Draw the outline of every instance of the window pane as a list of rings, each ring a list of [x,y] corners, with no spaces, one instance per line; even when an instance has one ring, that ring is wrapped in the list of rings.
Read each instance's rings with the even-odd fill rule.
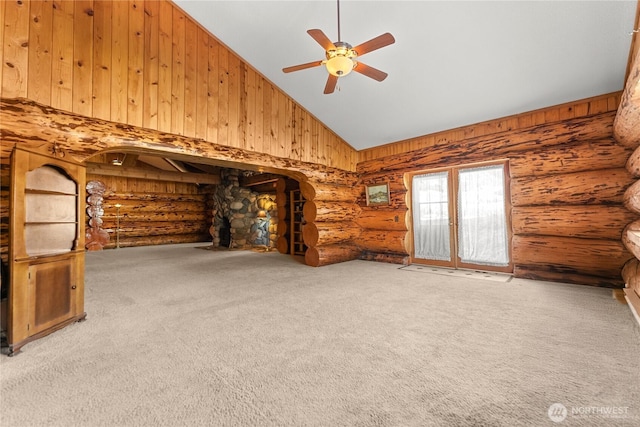
[[[458,254],[462,262],[468,263],[497,266],[505,266],[509,265],[508,244],[508,236],[505,204],[504,165],[491,166],[465,169],[459,170],[458,207],[458,243],[459,247]]]
[[[451,261],[450,246],[450,238],[448,198],[448,172],[420,175],[413,176],[412,195],[414,218],[414,250],[416,258],[447,261]]]

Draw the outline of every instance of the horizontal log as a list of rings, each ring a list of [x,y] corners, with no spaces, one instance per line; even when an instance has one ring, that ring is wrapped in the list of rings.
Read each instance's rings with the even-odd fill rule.
[[[143,222],[182,221],[206,221],[212,217],[203,212],[128,212],[121,215],[120,220],[123,221]],[[116,219],[115,209],[112,213],[111,211],[105,213],[102,217],[104,222],[108,222],[115,223]]]
[[[629,148],[617,143],[612,136],[601,140],[593,141],[582,141],[570,144],[565,144],[561,146],[513,154],[509,158],[509,171],[511,177],[536,176],[563,174],[575,172],[594,170],[623,168],[632,152]]]
[[[409,263],[409,256],[405,254],[398,254],[380,253],[365,251],[361,254],[360,259],[362,260],[380,262],[384,262],[393,264],[408,265]]]
[[[177,200],[171,201],[150,201],[128,200],[104,199],[102,205],[106,215],[107,212],[117,213],[117,204],[120,205],[119,209],[121,215],[131,212],[203,212],[207,209],[204,203],[197,201],[187,201],[185,202]]]
[[[258,187],[262,186],[266,184],[271,184],[270,188],[271,187],[274,191],[277,187],[278,180],[284,181],[284,178],[280,177],[279,175],[267,173],[258,173],[252,175],[246,176],[242,175],[238,176],[238,182],[240,187]]]
[[[525,265],[515,265],[513,276],[519,278],[542,281],[548,281],[609,288],[620,288],[622,285],[622,279],[617,275],[606,277],[586,274],[582,274],[571,268],[563,268],[555,266]]]
[[[282,254],[288,254],[289,252],[289,240],[284,236],[280,236],[277,240],[276,245],[278,252]]]
[[[405,191],[400,192],[390,192],[390,199],[388,204],[383,204],[377,205],[367,206],[366,201],[366,197],[363,193],[357,200],[356,203],[363,207],[385,209],[389,209],[406,210],[408,206],[409,193]]]
[[[315,267],[333,264],[357,259],[360,255],[360,250],[355,244],[346,244],[342,243],[340,244],[324,245],[307,248],[305,252],[305,264],[311,266]]]
[[[120,236],[145,236],[170,235],[208,233],[209,228],[209,224],[202,222],[179,222],[175,221],[169,222],[126,222],[120,221]],[[106,231],[111,234],[115,234],[116,228],[116,224],[111,222],[105,222],[102,227]]]
[[[406,192],[408,188],[405,184],[404,178],[406,174],[405,171],[395,171],[391,172],[382,172],[372,173],[364,175],[358,185],[362,187],[363,196],[365,191],[365,187],[369,185],[376,185],[388,183],[390,192]]]
[[[312,200],[355,202],[359,195],[364,194],[364,189],[354,186],[334,185],[336,184],[313,182],[306,181],[304,182],[300,182],[300,190],[302,195],[307,201]]]
[[[460,158],[466,162],[485,161],[489,159],[507,158],[516,153],[551,147],[576,141],[594,141],[610,137],[613,132],[613,122],[616,112],[609,112],[596,115],[535,126],[528,128],[502,132],[455,141],[444,141],[435,145],[401,154],[360,162],[357,166],[357,172],[361,174],[379,173],[396,171],[417,170],[443,166],[460,164]]]
[[[624,192],[634,181],[633,177],[623,168],[589,171],[550,176],[518,178],[511,179],[511,200],[513,206],[558,205],[587,204],[622,204]]]
[[[350,186],[354,185],[358,178],[354,172],[313,163],[300,161],[208,142],[201,139],[158,131],[84,116],[60,110],[27,99],[4,98],[0,100],[0,137],[3,141],[2,147],[19,142],[28,147],[39,147],[55,140],[60,149],[67,153],[77,161],[85,161],[100,152],[122,150],[132,154],[165,153],[172,159],[189,162],[197,158],[198,163],[245,170],[249,164],[253,169],[278,174],[284,174],[296,180],[312,179],[321,182],[330,182]],[[32,126],[36,122],[40,126]]]
[[[328,245],[350,241],[357,237],[360,232],[359,226],[354,222],[326,222],[318,223],[312,222],[304,224],[302,228],[302,234],[304,243],[309,247],[313,247],[319,245]]]
[[[614,124],[614,134],[619,143],[634,149],[640,145],[640,49],[636,55],[631,68],[622,94],[620,103]]]
[[[568,272],[575,274],[608,278],[619,278],[622,267],[626,261],[632,257],[631,253],[627,251],[621,241],[604,240],[549,236],[516,236],[512,240],[512,255],[514,265],[522,266],[535,266],[540,270],[547,270],[551,272]]]
[[[195,173],[177,172],[161,170],[153,170],[124,166],[119,166],[107,164],[87,162],[87,173],[100,176],[114,176],[124,178],[135,178],[158,181],[164,181],[188,183],[201,184],[211,184],[216,185],[221,183],[220,176],[201,173]]]
[[[305,202],[303,209],[303,215],[306,222],[329,222],[352,221],[359,215],[361,208],[354,203],[317,200],[310,200]]]
[[[208,194],[160,193],[149,193],[117,192],[107,189],[104,194],[104,199],[109,200],[132,201],[144,201],[163,202],[168,201],[191,202],[198,202],[203,203],[211,196]]]
[[[623,228],[628,224],[638,218],[638,214],[631,212],[623,206],[606,206],[575,205],[571,206],[554,207],[546,206],[513,207],[511,212],[512,230],[514,234],[541,235],[575,237],[591,239],[606,239],[617,240],[621,238]]]
[[[184,243],[211,242],[211,238],[199,234],[185,235],[163,236],[149,236],[131,237],[119,238],[119,246],[122,248],[128,247],[147,246]],[[116,248],[116,239],[112,238],[110,242],[105,247],[105,249],[112,249]]]
[[[365,229],[384,230],[405,231],[409,229],[410,221],[410,214],[408,209],[388,209],[365,207],[355,221],[361,228]]]
[[[355,241],[356,244],[364,251],[383,253],[410,254],[410,248],[409,233],[405,231],[379,230],[372,230],[364,229]]]

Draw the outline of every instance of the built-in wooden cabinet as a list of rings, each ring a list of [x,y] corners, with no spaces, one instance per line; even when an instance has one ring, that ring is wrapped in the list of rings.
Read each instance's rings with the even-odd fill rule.
[[[17,353],[24,344],[86,317],[84,310],[84,249],[85,227],[83,222],[85,175],[84,165],[40,153],[16,149],[12,154],[10,240],[9,256],[10,272],[7,335],[10,356]]]

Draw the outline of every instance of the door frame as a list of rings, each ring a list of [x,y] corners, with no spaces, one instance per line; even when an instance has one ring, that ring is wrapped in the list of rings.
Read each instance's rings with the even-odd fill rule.
[[[459,165],[443,166],[406,173],[406,181],[408,188],[407,204],[410,212],[408,226],[410,245],[409,263],[414,264],[421,264],[456,269],[464,269],[508,273],[513,273],[512,244],[513,233],[512,229],[510,180],[509,165],[508,159],[500,159],[482,162],[467,163]],[[457,215],[458,175],[458,170],[503,164],[504,168],[505,216],[507,231],[507,249],[509,257],[509,264],[505,267],[466,263],[462,262],[458,254],[458,231],[459,227]],[[440,172],[449,172],[448,189],[450,226],[449,230],[451,253],[451,261],[427,260],[415,257],[413,201],[413,180],[414,176]]]

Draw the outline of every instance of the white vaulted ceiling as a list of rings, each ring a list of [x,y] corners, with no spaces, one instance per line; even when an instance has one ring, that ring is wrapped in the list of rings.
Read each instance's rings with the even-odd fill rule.
[[[284,75],[282,67],[324,59],[324,50],[305,31],[320,28],[333,42],[338,40],[336,0],[312,1],[235,1],[175,0],[176,4],[227,46],[357,150],[527,111],[621,90],[628,59],[637,4],[635,0],[617,1],[340,1],[341,40],[354,46],[386,32],[392,33],[397,43],[362,56],[362,62],[389,73],[387,80],[377,82],[355,72],[340,79],[335,93],[323,95],[327,72],[322,66]]]

